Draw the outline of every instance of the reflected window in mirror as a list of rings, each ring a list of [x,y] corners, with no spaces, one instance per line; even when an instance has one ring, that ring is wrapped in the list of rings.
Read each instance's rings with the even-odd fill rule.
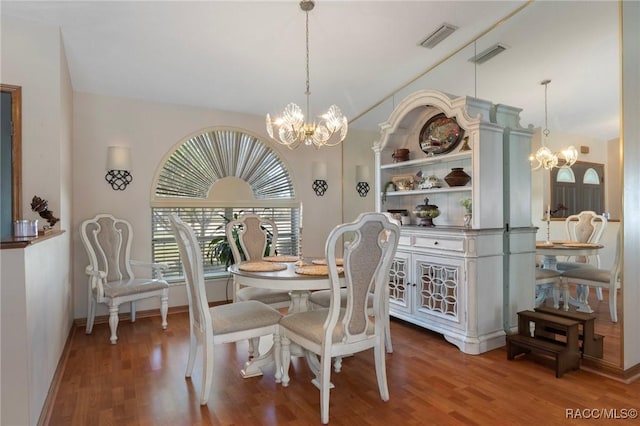
[[[599,163],[591,163],[578,161],[570,168],[559,168],[551,170],[551,206],[553,218],[565,218],[571,215],[587,210],[593,211],[599,214],[605,211],[604,165]]]
[[[0,116],[1,126],[0,147],[1,145],[0,160],[1,165],[0,170],[0,239],[10,238],[13,233],[12,222],[22,218],[22,205],[21,201],[22,187],[22,156],[21,141],[22,128],[21,119],[22,109],[21,105],[22,101],[21,87],[12,85],[0,84],[1,104],[0,108],[3,112]]]

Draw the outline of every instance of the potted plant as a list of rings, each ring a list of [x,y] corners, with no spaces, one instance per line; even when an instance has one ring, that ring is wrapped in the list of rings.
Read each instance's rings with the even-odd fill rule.
[[[471,228],[472,212],[472,202],[471,198],[464,198],[460,200],[460,204],[465,208],[464,222],[464,226],[467,228]]]
[[[214,238],[209,242],[207,251],[206,252],[206,256],[212,264],[218,262],[225,265],[226,268],[235,263],[233,253],[225,231],[224,235]],[[223,227],[226,231],[226,225],[232,220],[223,215],[219,215],[224,219],[225,223],[217,227],[215,231],[219,231]],[[242,249],[239,243],[239,237],[236,229],[234,229],[233,234],[236,244],[239,248],[242,255]],[[237,219],[237,214],[234,214],[234,219]]]

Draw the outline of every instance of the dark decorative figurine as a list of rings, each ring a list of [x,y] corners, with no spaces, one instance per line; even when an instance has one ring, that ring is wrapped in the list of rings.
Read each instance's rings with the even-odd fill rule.
[[[48,201],[44,200],[37,196],[34,196],[32,200],[31,205],[32,210],[38,213],[42,218],[46,219],[49,224],[49,228],[51,228],[59,221],[48,208]]]

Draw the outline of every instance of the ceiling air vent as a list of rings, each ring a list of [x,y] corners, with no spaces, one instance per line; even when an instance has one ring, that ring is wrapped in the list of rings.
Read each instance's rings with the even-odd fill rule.
[[[431,49],[441,42],[453,33],[458,27],[445,23],[436,30],[429,36],[419,43],[423,47]]]
[[[478,64],[482,64],[499,54],[506,50],[508,47],[503,44],[499,43],[494,45],[473,57],[469,59],[470,62]]]

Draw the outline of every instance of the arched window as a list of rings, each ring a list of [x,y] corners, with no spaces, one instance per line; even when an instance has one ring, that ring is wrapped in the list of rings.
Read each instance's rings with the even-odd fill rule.
[[[278,241],[274,243],[279,254],[297,254],[299,211],[290,174],[286,166],[275,151],[257,137],[239,129],[227,128],[211,128],[186,138],[178,143],[172,151],[165,156],[157,171],[152,188],[152,261],[169,264],[169,270],[165,276],[169,279],[179,279],[182,275],[178,248],[172,235],[168,220],[168,214],[176,213],[192,227],[201,244],[206,277],[226,273],[226,263],[211,256],[210,247],[213,241],[226,241],[225,228],[227,222],[240,214],[253,213],[268,217],[275,221],[279,232]]]
[[[568,168],[566,169],[559,169],[557,173],[556,181],[559,182],[563,182],[574,183],[575,181],[575,176],[572,170],[573,169]]]
[[[585,171],[585,173],[583,177],[583,183],[585,184],[600,185],[600,177],[594,168],[590,168]]]

